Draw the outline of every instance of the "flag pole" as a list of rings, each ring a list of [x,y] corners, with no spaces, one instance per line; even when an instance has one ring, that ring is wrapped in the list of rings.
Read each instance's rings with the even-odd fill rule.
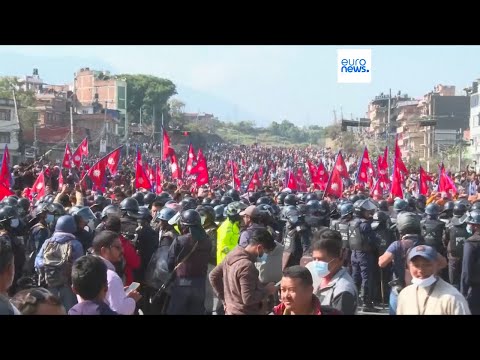
[[[325,195],[330,184],[332,175],[337,161],[339,155],[341,151],[342,150],[339,150],[335,158],[334,167],[333,167],[331,172],[330,172],[328,181],[322,196],[322,201],[325,197]],[[343,182],[343,179],[342,180]]]

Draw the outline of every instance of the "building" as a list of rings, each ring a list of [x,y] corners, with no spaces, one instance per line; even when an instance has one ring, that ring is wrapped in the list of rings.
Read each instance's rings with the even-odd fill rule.
[[[200,112],[198,113],[182,113],[182,118],[183,116],[184,120],[191,121],[200,121],[217,120],[217,118],[212,114],[204,113]]]
[[[17,119],[14,100],[10,99],[2,99],[0,101],[0,152],[2,155],[6,144],[8,147],[11,159],[11,164],[19,163],[21,159],[20,147],[19,140],[20,126]]]
[[[38,71],[37,67],[33,69],[33,74],[31,75],[26,75],[18,79],[19,85],[22,90],[27,91],[33,91],[36,93],[42,90],[42,89],[45,84],[43,80],[39,77]]]
[[[388,127],[388,106],[390,101],[390,129],[389,133],[392,135],[396,133],[395,126],[396,126],[395,121],[397,115],[396,110],[396,104],[399,102],[412,100],[414,99],[409,98],[407,94],[402,94],[400,90],[396,95],[391,97],[389,102],[390,95],[382,93],[374,98],[368,105],[367,117],[370,119],[370,132],[374,134],[377,137],[386,139]]]
[[[472,86],[464,89],[466,93],[470,95],[470,110],[469,123],[470,131],[468,140],[471,140],[472,145],[469,152],[472,158],[476,163],[476,172],[480,171],[480,97],[479,86],[480,78],[472,82]]]
[[[99,113],[101,109],[106,108],[119,111],[121,115],[120,124],[120,128],[124,129],[124,124],[127,107],[126,103],[127,89],[126,81],[110,75],[109,71],[101,71],[91,70],[89,67],[81,69],[75,73],[74,84],[74,92],[79,103],[75,113],[86,114],[94,114]]]
[[[423,150],[424,138],[419,125],[419,121],[421,113],[421,108],[418,107],[420,100],[409,100],[407,101],[400,101],[395,106],[397,128],[396,129],[398,136],[398,144],[402,152],[402,156],[407,159],[414,158],[419,158],[423,156]]]

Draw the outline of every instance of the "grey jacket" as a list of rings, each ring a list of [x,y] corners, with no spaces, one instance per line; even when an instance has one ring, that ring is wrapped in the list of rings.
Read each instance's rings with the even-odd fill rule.
[[[322,305],[326,305],[331,306],[341,311],[346,315],[353,315],[357,312],[358,296],[356,287],[352,278],[348,273],[345,268],[341,268],[332,278],[327,286],[321,289],[320,286],[315,290],[315,294],[319,299]]]

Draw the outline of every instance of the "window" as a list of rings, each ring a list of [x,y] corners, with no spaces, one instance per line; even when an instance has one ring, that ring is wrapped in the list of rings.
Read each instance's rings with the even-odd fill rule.
[[[479,104],[479,97],[480,95],[478,94],[474,94],[476,95],[471,95],[470,100],[470,107],[473,108],[478,106]]]
[[[6,121],[10,121],[11,119],[11,110],[1,109],[0,110],[0,120]]]
[[[8,132],[0,132],[0,143],[5,143],[9,144],[10,142],[10,133]]]

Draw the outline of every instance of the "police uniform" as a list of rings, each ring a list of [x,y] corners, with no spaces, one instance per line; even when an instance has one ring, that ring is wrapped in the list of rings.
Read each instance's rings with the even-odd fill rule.
[[[349,223],[350,223],[349,217],[347,218],[343,218],[338,221],[334,226],[333,230],[340,232],[342,239],[342,248],[343,266],[347,268],[349,274],[352,274],[351,259],[351,253],[349,241],[350,237]]]
[[[282,264],[282,268],[284,269],[291,266],[299,265],[301,259],[304,254],[308,254],[310,248],[312,233],[310,228],[307,224],[303,223],[298,223],[293,225],[288,222],[284,230],[284,242],[283,240],[284,250]]]
[[[429,218],[422,220],[421,225],[422,231],[422,235],[425,240],[425,244],[434,248],[439,254],[445,255],[445,249],[443,245],[443,241],[445,228],[445,223],[436,219]]]
[[[464,246],[461,281],[461,292],[467,300],[472,314],[475,315],[480,315],[480,234],[476,233],[465,241]]]
[[[462,269],[463,253],[464,243],[466,239],[470,237],[466,229],[467,223],[461,221],[461,218],[457,217],[453,217],[445,232],[445,240],[444,244],[447,248],[448,264],[449,282],[458,289],[460,289],[460,284]]]

